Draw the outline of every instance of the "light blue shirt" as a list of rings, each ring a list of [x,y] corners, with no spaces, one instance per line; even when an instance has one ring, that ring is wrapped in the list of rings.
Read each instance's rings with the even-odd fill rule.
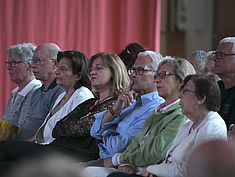
[[[95,114],[95,121],[91,129],[91,136],[97,139],[102,139],[103,143],[98,144],[100,151],[100,157],[105,158],[112,157],[116,153],[124,151],[126,147],[131,141],[131,140],[139,131],[143,127],[145,119],[148,118],[157,106],[164,102],[164,99],[159,96],[157,91],[155,91],[141,96],[141,106],[136,106],[136,100],[133,101],[132,104],[121,112],[120,115],[110,122],[102,123],[102,120],[106,111]],[[110,126],[117,124],[116,129],[111,129]]]

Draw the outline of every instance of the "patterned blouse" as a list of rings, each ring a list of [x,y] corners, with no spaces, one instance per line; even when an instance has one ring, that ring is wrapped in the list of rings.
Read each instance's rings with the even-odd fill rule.
[[[52,134],[54,138],[62,138],[69,137],[73,138],[80,137],[89,136],[90,134],[90,130],[95,118],[93,115],[99,112],[105,111],[106,110],[116,102],[117,98],[110,98],[106,100],[101,103],[96,104],[97,100],[95,97],[84,102],[79,105],[71,112],[66,116],[63,118],[58,122],[53,130]]]

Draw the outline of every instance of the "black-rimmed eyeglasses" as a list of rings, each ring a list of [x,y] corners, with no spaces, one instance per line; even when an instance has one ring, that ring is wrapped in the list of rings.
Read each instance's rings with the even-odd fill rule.
[[[159,72],[154,75],[154,79],[156,79],[158,77],[161,79],[163,79],[168,76],[175,75],[175,74],[170,72],[164,71],[160,71],[162,72]]]
[[[230,56],[235,55],[235,53],[226,53],[222,51],[218,51],[220,52],[213,52],[212,54],[212,58],[214,56],[218,59],[222,59],[227,56]]]
[[[131,67],[133,68],[128,69],[128,73],[129,75],[134,74],[142,75],[146,72],[154,72],[155,74],[155,71],[150,69],[140,68],[135,68]]]
[[[196,93],[196,91],[190,90],[186,88],[182,88],[181,91],[182,94],[186,94],[187,92],[192,93]]]
[[[26,63],[23,61],[9,61],[7,62],[6,63],[7,67],[15,68],[16,66],[17,65],[21,63]]]

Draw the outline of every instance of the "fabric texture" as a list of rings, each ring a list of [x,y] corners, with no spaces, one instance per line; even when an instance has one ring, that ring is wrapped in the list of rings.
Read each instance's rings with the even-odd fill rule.
[[[120,114],[120,116],[117,116],[113,121],[102,123],[103,115],[104,117],[105,112],[98,113],[95,117],[96,117],[95,121],[91,129],[91,136],[101,140],[102,138],[102,143],[99,143],[100,154],[100,158],[105,158],[112,157],[116,153],[123,152],[128,144],[130,143],[132,138],[136,135],[143,126],[146,119],[154,110],[158,106],[165,100],[159,96],[157,91],[155,91],[141,96],[142,106],[134,106],[138,103],[135,100],[132,105],[123,110]],[[112,128],[114,125],[116,128]]]
[[[221,94],[221,103],[219,112],[218,112],[225,121],[226,125],[228,130],[230,124],[235,124],[235,91],[235,86],[226,90],[222,81],[219,81],[218,84],[220,88]]]
[[[73,93],[73,94],[64,106],[53,115],[51,117],[49,112],[44,122],[37,131],[36,134],[36,142],[42,144],[47,144],[51,143],[54,139],[52,135],[52,132],[57,122],[67,115],[68,114],[78,106],[78,105],[87,100],[94,97],[91,91],[87,88],[83,86],[82,86]],[[57,99],[52,109],[59,103],[65,94],[66,93],[62,93]]]
[[[160,163],[165,159],[166,153],[171,144],[175,137],[181,124],[186,121],[186,116],[182,113],[178,99],[175,103],[162,112],[157,113],[155,112],[147,119],[144,126],[141,130],[139,134],[133,138],[132,142],[127,147],[125,151],[120,154],[120,163],[127,163],[132,164],[136,166],[145,166]]]
[[[50,110],[51,110],[56,100],[60,94],[64,91],[62,87],[56,84],[56,80],[54,80],[50,85],[47,90],[44,89],[44,85],[43,85],[34,92],[31,99],[30,111],[29,111],[26,119],[24,124],[22,126],[18,131],[16,138],[17,139],[21,140],[25,140],[29,139],[34,136],[39,127],[41,126]]]
[[[194,149],[201,144],[207,141],[218,139],[227,140],[227,132],[226,125],[224,121],[218,113],[210,111],[201,123],[194,129],[192,129],[193,123],[191,120],[189,120],[181,126],[176,137],[167,152],[166,159],[163,163],[154,165],[147,166],[147,171],[155,175],[163,177],[182,177],[185,175],[189,156]]]
[[[40,81],[35,79],[33,79],[20,91],[19,92],[19,87],[16,87],[16,88],[12,90],[12,95],[10,99],[9,100],[6,111],[4,116],[4,120],[10,122],[17,127],[19,127],[23,126],[30,108],[31,98],[36,89],[40,87],[42,85]]]

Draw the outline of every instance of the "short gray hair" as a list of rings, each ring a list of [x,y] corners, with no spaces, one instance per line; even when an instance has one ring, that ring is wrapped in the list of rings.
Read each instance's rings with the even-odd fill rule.
[[[150,67],[151,70],[156,71],[158,68],[159,64],[163,59],[162,55],[159,53],[152,51],[146,50],[148,51],[140,52],[138,55],[138,57],[150,57],[152,61],[149,67]]]
[[[188,60],[181,58],[177,58],[169,56],[165,56],[167,57],[164,57],[163,61],[159,64],[159,68],[163,65],[165,64],[171,66],[175,75],[176,75],[179,80],[183,81],[187,75],[197,74],[196,73],[196,72],[193,66]]]
[[[191,57],[195,57],[196,59],[196,63],[199,70],[204,70],[207,62],[207,52],[203,50],[196,50],[191,53]]]
[[[235,52],[235,37],[227,37],[223,38],[220,42],[220,44],[223,43],[232,43],[233,44],[232,51]]]
[[[36,45],[33,43],[21,43],[23,44],[18,44],[10,46],[7,50],[7,53],[8,57],[18,57],[23,61],[26,63],[31,64],[32,56],[33,58],[33,53],[36,48]]]

